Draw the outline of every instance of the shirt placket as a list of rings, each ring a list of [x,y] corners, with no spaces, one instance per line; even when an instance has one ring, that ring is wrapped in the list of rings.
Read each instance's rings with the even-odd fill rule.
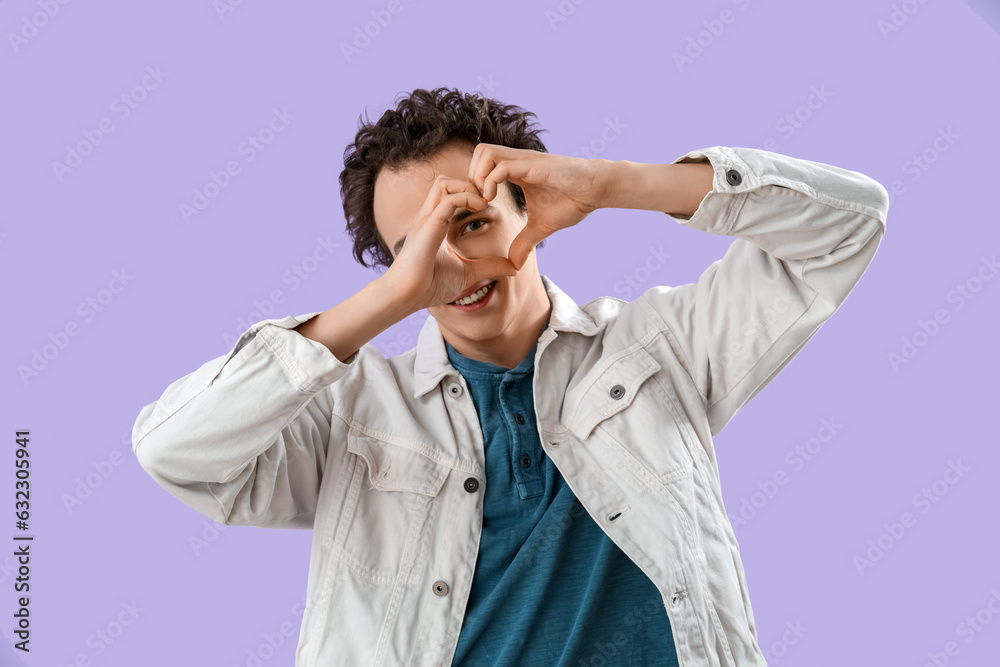
[[[526,377],[521,373],[503,373],[500,385],[499,400],[505,419],[511,444],[510,451],[512,473],[521,499],[530,498],[544,493],[544,482],[542,453],[537,446],[537,441],[535,418],[530,399],[530,376]]]

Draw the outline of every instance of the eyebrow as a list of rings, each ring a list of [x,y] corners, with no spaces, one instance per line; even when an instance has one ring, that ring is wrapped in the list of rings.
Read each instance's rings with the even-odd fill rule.
[[[453,224],[462,222],[467,218],[473,215],[485,215],[492,214],[496,210],[491,202],[484,210],[474,212],[467,209],[459,209],[453,217],[451,221]],[[407,237],[405,234],[393,245],[393,251],[395,255],[398,255],[404,244]]]

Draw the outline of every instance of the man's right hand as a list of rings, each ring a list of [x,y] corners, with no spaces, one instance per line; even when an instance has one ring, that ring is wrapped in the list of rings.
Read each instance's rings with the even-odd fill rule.
[[[406,303],[413,312],[429,307],[445,305],[453,301],[464,291],[489,278],[516,275],[517,271],[507,257],[493,257],[470,259],[462,257],[448,241],[450,227],[454,224],[450,220],[458,210],[480,211],[489,205],[471,182],[438,174],[413,224],[407,232],[405,243],[391,265],[381,278],[390,285],[399,302]]]

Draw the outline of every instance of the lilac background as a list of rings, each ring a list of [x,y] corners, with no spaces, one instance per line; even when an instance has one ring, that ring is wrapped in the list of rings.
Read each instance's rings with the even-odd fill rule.
[[[2,94],[0,255],[5,315],[0,471],[4,543],[13,545],[13,431],[32,430],[32,653],[12,650],[13,546],[0,548],[0,665],[80,665],[213,666],[292,665],[304,598],[311,532],[216,527],[158,487],[136,463],[129,437],[137,413],[173,381],[227,350],[249,322],[328,309],[377,276],[352,260],[337,184],[343,153],[365,108],[374,121],[402,91],[443,85],[481,92],[536,112],[549,152],[645,162],[669,162],[689,151],[715,145],[761,148],[864,172],[893,192],[886,238],[854,294],[796,358],[716,439],[727,509],[736,524],[762,646],[774,665],[924,665],[930,652],[959,666],[993,665],[1000,648],[1000,583],[997,508],[997,310],[1000,282],[984,264],[1000,247],[997,216],[1000,10],[991,0],[809,3],[789,0],[697,3],[509,2],[486,7],[456,2],[283,3],[248,0],[220,14],[213,2],[71,2],[8,0],[0,6]],[[539,268],[580,303],[604,294],[634,300],[627,275],[641,287],[692,282],[733,240],[687,229],[657,212],[604,209],[539,250]],[[231,159],[242,169],[204,211],[185,222],[178,210]],[[389,356],[413,347],[425,311],[382,334],[373,344]],[[252,162],[238,146],[267,125],[275,107],[295,116]],[[52,167],[104,119],[115,128],[68,174]],[[843,425],[801,469],[785,457],[820,434],[824,418]],[[116,100],[141,86],[147,66],[168,73],[124,119]],[[392,17],[349,61],[340,48],[373,20],[371,11]],[[861,573],[856,563],[878,539],[892,547]],[[913,497],[936,482],[942,495],[923,513]],[[894,368],[887,355],[902,353],[903,337],[921,345],[906,363]],[[916,520],[897,540],[885,528],[909,510]],[[970,468],[953,485],[940,481],[952,460]],[[650,246],[672,254],[667,264],[649,273]],[[273,654],[259,648],[283,626],[292,629]],[[703,50],[680,68],[674,59],[700,37]],[[759,490],[781,470],[788,478],[770,498]],[[22,378],[34,354],[48,352],[42,371]],[[108,645],[97,631],[116,633],[118,615],[132,622]],[[921,329],[939,310],[947,319],[930,337]],[[127,275],[125,288],[106,292],[116,270]],[[798,111],[801,120],[791,133],[777,124]],[[743,503],[757,502],[756,514],[739,524]],[[958,285],[979,290],[959,308]],[[87,298],[105,300],[100,312],[86,310]],[[618,132],[601,133],[610,118],[625,126]],[[797,623],[808,630],[798,638],[785,630]],[[75,323],[77,335],[50,342]],[[313,270],[295,283],[294,266]],[[951,127],[952,143],[934,139]]]

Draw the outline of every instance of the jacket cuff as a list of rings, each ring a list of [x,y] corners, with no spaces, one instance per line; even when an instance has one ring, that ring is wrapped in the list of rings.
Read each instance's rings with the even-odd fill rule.
[[[710,162],[714,170],[712,190],[705,196],[692,216],[666,213],[667,215],[690,227],[716,235],[727,235],[735,221],[737,208],[733,197],[724,195],[734,195],[752,190],[760,186],[760,179],[739,156],[730,147],[715,146],[692,151],[674,160],[671,164]]]
[[[731,236],[745,197],[738,196],[768,185],[792,189],[830,207],[853,211],[885,221],[889,202],[888,193],[882,185],[862,173],[764,150],[739,147],[714,146],[688,152],[671,163],[708,162],[714,167],[713,188],[703,199],[693,216],[667,215],[690,227],[714,234]]]
[[[324,345],[297,332],[293,328],[320,314],[320,311],[306,314],[262,321],[254,324],[238,339],[229,360],[254,338],[258,338],[282,363],[284,369],[291,381],[303,392],[312,393],[332,383],[347,373],[354,365],[360,353],[360,349],[342,362]]]

